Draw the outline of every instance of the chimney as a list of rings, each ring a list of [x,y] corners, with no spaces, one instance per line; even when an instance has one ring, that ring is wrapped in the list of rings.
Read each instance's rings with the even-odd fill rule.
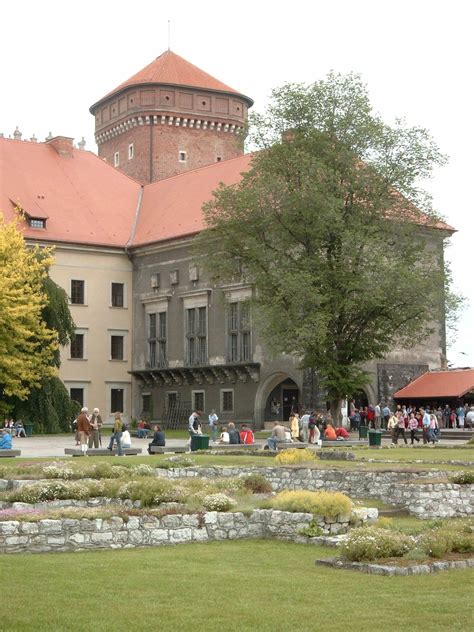
[[[19,131],[18,126],[17,126],[13,134],[14,139],[17,140],[21,140],[22,138],[22,133]]]
[[[56,151],[59,155],[72,157],[73,153],[73,138],[61,136],[56,136],[48,140],[46,140],[46,144],[51,145]]]

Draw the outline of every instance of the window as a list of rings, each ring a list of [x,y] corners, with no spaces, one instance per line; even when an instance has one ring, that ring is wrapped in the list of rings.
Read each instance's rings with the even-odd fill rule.
[[[84,359],[84,334],[76,333],[74,337],[71,342],[70,349],[70,359]]]
[[[123,389],[112,388],[110,392],[111,392],[111,413],[115,413],[117,412],[124,413],[124,393]]]
[[[179,282],[179,271],[177,270],[174,270],[170,271],[170,284],[173,285],[177,285]]]
[[[186,359],[188,365],[202,365],[207,363],[207,307],[196,307],[198,308],[186,309],[186,347],[187,355]]]
[[[84,389],[82,388],[70,388],[70,396],[71,400],[76,402],[80,405],[81,409],[84,405]]]
[[[151,415],[152,410],[151,401],[151,394],[147,393],[143,393],[142,396],[142,414],[145,415]]]
[[[185,151],[179,151],[179,162],[186,162],[187,158],[187,155]]]
[[[200,411],[202,411],[201,412],[205,410],[205,392],[203,391],[192,391],[192,400],[193,410]]]
[[[119,152],[115,152],[114,155],[114,166],[117,167],[120,165],[120,161]]]
[[[28,223],[31,228],[34,228],[41,229],[46,227],[46,220],[42,219],[34,218],[28,218]]]
[[[134,158],[134,145],[132,142],[128,147],[128,159],[130,160]]]
[[[221,390],[221,412],[233,412],[234,408],[234,390]]]
[[[177,392],[167,392],[166,395],[166,406],[167,410],[173,409],[177,406],[178,400],[178,396]]]
[[[160,312],[148,314],[148,332],[149,358],[150,368],[165,367],[167,366],[167,312]]]
[[[71,304],[80,305],[85,304],[85,282],[82,280],[76,280],[72,279],[71,282]]]
[[[124,283],[114,283],[114,281],[111,285],[111,303],[112,307],[124,307]]]
[[[221,162],[222,159],[221,156],[217,156],[217,162]]]
[[[118,335],[111,335],[111,360],[124,360],[124,336]]]
[[[246,362],[250,361],[251,355],[250,323],[250,308],[248,303],[244,302],[233,302],[228,305],[227,330],[228,328],[228,344],[227,353],[229,362]]]

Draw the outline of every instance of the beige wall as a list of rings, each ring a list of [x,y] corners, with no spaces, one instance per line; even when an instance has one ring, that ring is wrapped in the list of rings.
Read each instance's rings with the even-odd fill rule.
[[[62,349],[61,358],[60,377],[68,388],[84,388],[84,405],[91,409],[96,407],[100,409],[104,422],[111,422],[113,412],[111,408],[111,389],[123,389],[124,399],[124,419],[130,421],[131,399],[131,377],[128,372],[131,367],[132,302],[132,266],[126,254],[117,250],[68,246],[57,246],[55,252],[55,262],[51,270],[51,278],[70,294],[71,279],[85,280],[85,305],[69,305],[78,332],[85,333],[85,359],[70,359],[70,347]],[[110,360],[110,336],[112,335],[124,335],[124,360]],[[111,286],[112,282],[124,284],[125,304],[123,308],[111,307]]]

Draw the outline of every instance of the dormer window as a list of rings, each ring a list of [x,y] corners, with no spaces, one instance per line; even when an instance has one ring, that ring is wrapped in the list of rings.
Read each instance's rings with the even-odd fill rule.
[[[43,229],[46,228],[46,221],[45,219],[35,218],[28,218],[28,223],[31,228],[39,229]]]

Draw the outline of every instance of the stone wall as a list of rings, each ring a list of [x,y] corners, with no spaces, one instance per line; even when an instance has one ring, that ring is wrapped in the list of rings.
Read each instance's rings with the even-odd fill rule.
[[[297,490],[303,489],[315,491],[321,490],[346,492],[351,498],[377,498],[388,504],[406,508],[409,512],[422,518],[451,517],[466,517],[474,514],[474,486],[443,483],[430,483],[429,479],[438,479],[448,477],[453,472],[442,472],[364,471],[325,470],[305,468],[258,468],[277,492],[284,489]],[[185,468],[173,470],[157,470],[157,475],[172,478],[201,476],[206,477],[220,476],[239,477],[255,472],[253,468],[219,468]]]
[[[107,519],[65,519],[55,520],[47,519],[34,522],[8,521],[0,522],[0,553],[71,551],[98,549],[112,549],[167,545],[182,543],[269,537],[280,539],[304,541],[300,534],[301,530],[309,526],[315,516],[307,513],[293,513],[274,510],[255,510],[249,516],[239,513],[208,512],[203,514],[169,514],[160,518],[151,516],[131,516],[126,519],[115,517]],[[338,519],[316,518],[319,525],[325,533],[335,534],[345,532],[349,527],[350,516],[342,516]],[[377,517],[377,509],[357,511],[357,518],[364,522]]]

